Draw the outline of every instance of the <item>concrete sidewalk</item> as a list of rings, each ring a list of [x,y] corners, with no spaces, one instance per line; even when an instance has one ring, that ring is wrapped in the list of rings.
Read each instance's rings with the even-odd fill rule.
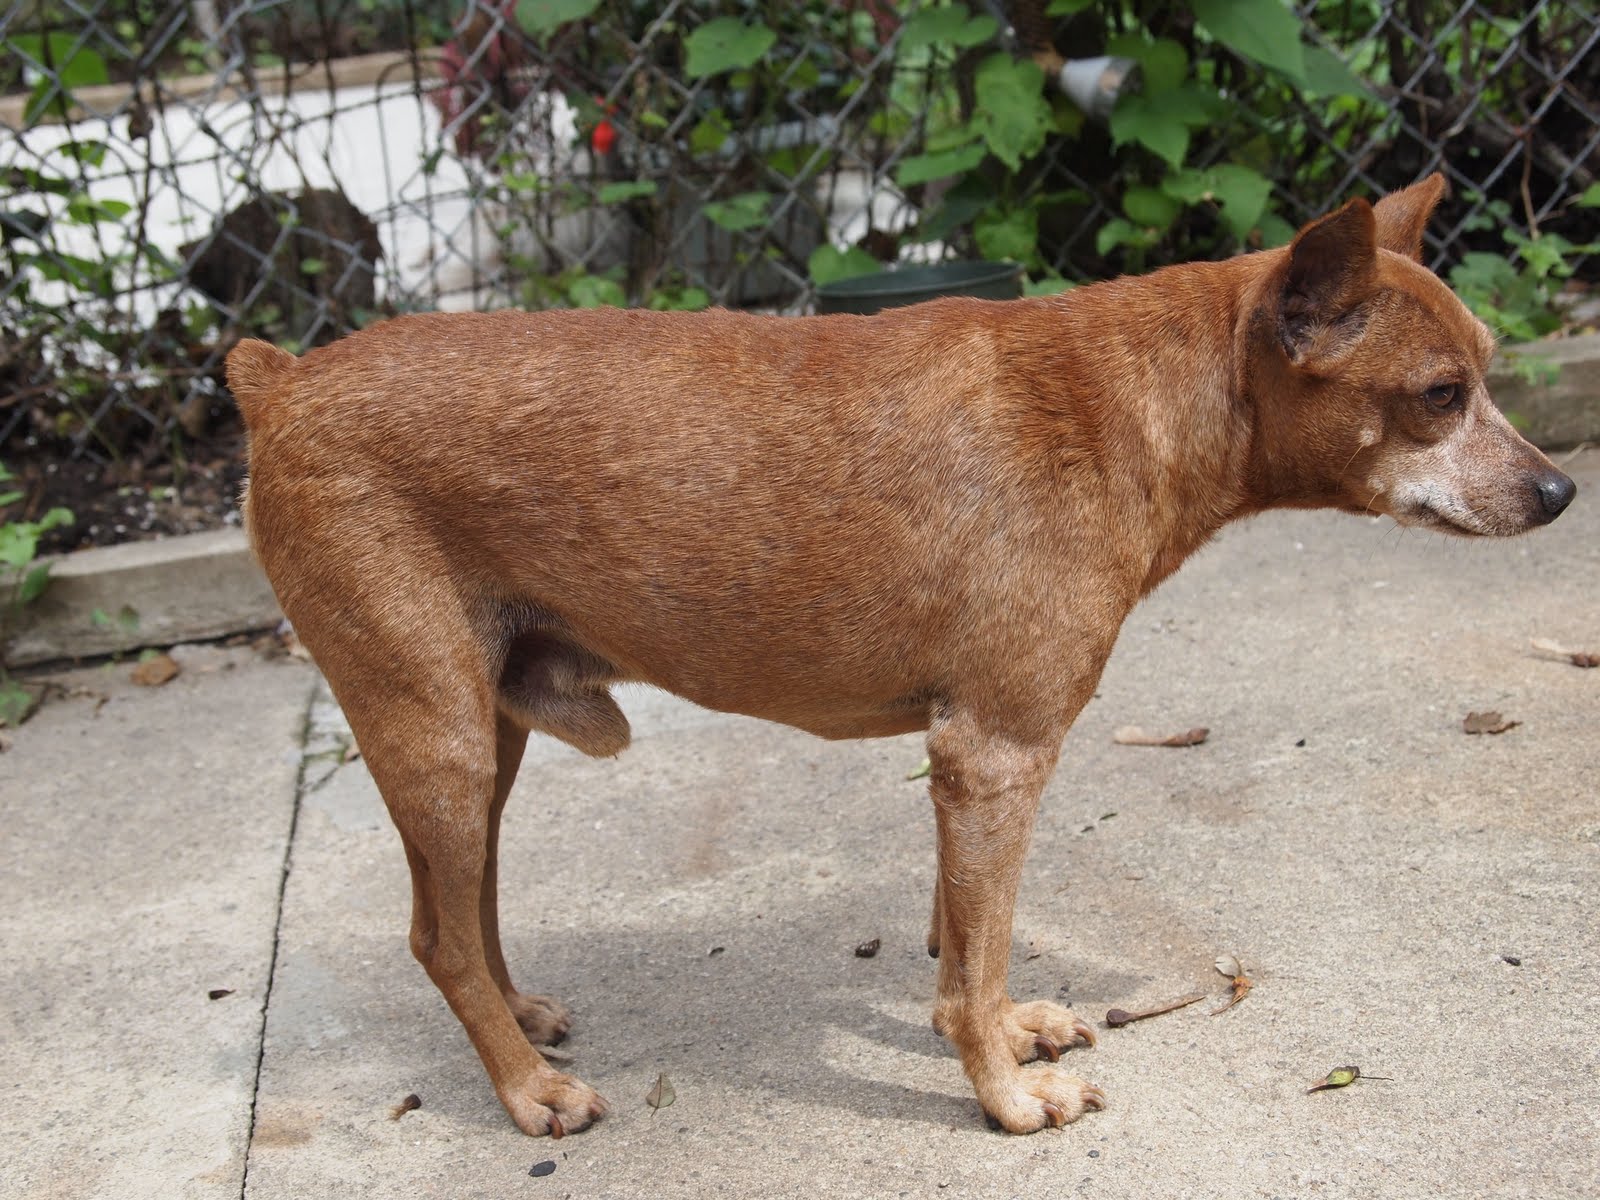
[[[7,1197],[623,1197],[780,1196],[1593,1197],[1600,1173],[1600,674],[1535,655],[1530,637],[1600,651],[1600,452],[1571,462],[1581,495],[1557,525],[1523,540],[1468,543],[1333,515],[1275,515],[1229,531],[1133,615],[1097,697],[1070,736],[1043,812],[1018,907],[1012,993],[1067,997],[1100,1031],[1100,1047],[1071,1055],[1111,1104],[1067,1129],[1016,1139],[987,1131],[954,1057],[928,1025],[934,971],[922,948],[934,851],[917,738],[842,745],[632,691],[635,746],[617,762],[593,763],[549,740],[532,745],[504,831],[502,898],[508,955],[524,986],[560,995],[577,1013],[569,1066],[609,1098],[613,1112],[592,1130],[556,1142],[524,1138],[503,1114],[463,1033],[406,949],[409,894],[400,845],[311,668],[238,650],[190,649],[183,675],[159,690],[129,686],[127,665],[78,672],[0,756],[0,919],[8,966],[0,985],[0,1195]],[[1131,723],[1164,733],[1209,726],[1206,744],[1185,750],[1115,746],[1111,732]],[[1201,990],[1218,999],[1115,1031],[1100,1025],[1107,1007],[1141,1008]],[[1256,985],[1236,1008],[1212,1017],[1228,988],[1211,963],[1236,954]],[[1387,1080],[1308,1096],[1308,1084],[1346,1062]],[[1466,736],[1461,717],[1490,708],[1522,723],[1499,736]],[[657,1113],[644,1096],[664,1072],[677,1100]],[[409,1092],[422,1108],[390,1116]],[[881,937],[875,959],[852,950]]]

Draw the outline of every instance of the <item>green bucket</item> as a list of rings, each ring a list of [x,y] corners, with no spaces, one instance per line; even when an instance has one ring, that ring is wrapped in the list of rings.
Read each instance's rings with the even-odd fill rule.
[[[821,286],[817,293],[816,310],[818,314],[871,314],[886,308],[913,304],[940,297],[961,296],[998,300],[1016,299],[1022,295],[1023,266],[1007,262],[955,262],[925,266],[910,266],[838,281]]]

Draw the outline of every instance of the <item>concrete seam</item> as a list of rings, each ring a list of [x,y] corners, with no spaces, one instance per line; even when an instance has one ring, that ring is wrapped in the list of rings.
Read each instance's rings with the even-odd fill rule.
[[[257,1127],[259,1094],[264,1066],[267,1025],[278,965],[287,888],[290,875],[300,815],[305,794],[309,744],[313,729],[315,708],[322,686],[319,675],[308,691],[298,743],[298,762],[295,774],[294,795],[278,886],[269,969],[261,1006],[257,1052],[252,1081],[249,1118],[239,1199],[247,1197],[250,1169]]]

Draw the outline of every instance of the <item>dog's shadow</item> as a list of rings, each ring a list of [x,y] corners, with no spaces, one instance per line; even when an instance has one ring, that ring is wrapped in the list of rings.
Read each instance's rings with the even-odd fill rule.
[[[970,1126],[982,1119],[953,1048],[930,1026],[936,968],[919,945],[893,944],[867,960],[828,935],[848,916],[824,910],[762,920],[761,944],[752,946],[712,928],[680,928],[668,935],[506,932],[513,975],[568,1002],[574,1013],[574,1033],[556,1052],[556,1065],[593,1084],[615,1104],[643,1106],[644,1092],[661,1072],[671,1077],[679,1096],[749,1106],[752,1093],[794,1108],[823,1105],[873,1119],[946,1129]],[[442,1000],[407,953],[399,934],[386,947],[375,937],[359,958],[382,961],[380,990],[365,997],[366,1018],[348,1029],[351,1057],[405,1063],[405,1078],[385,1080],[386,1091],[429,1090],[429,1108],[466,1125],[505,1120],[482,1069]],[[1084,994],[1107,994],[1123,985],[1117,978],[1085,977]],[[1019,980],[1018,998],[1036,998],[1040,991]],[[1093,1077],[1093,1061],[1085,1056],[1079,1072]]]

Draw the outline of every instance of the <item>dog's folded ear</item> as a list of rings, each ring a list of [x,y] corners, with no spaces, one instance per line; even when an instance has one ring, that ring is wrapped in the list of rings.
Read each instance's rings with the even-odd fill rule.
[[[1331,214],[1304,226],[1291,245],[1279,305],[1279,337],[1291,361],[1308,366],[1311,360],[1335,357],[1358,337],[1365,323],[1362,304],[1375,287],[1377,246],[1374,209],[1363,199],[1354,199]]]
[[[1419,263],[1423,261],[1423,234],[1434,209],[1447,190],[1445,176],[1436,172],[1423,180],[1379,200],[1374,210],[1378,247],[1412,258]]]

